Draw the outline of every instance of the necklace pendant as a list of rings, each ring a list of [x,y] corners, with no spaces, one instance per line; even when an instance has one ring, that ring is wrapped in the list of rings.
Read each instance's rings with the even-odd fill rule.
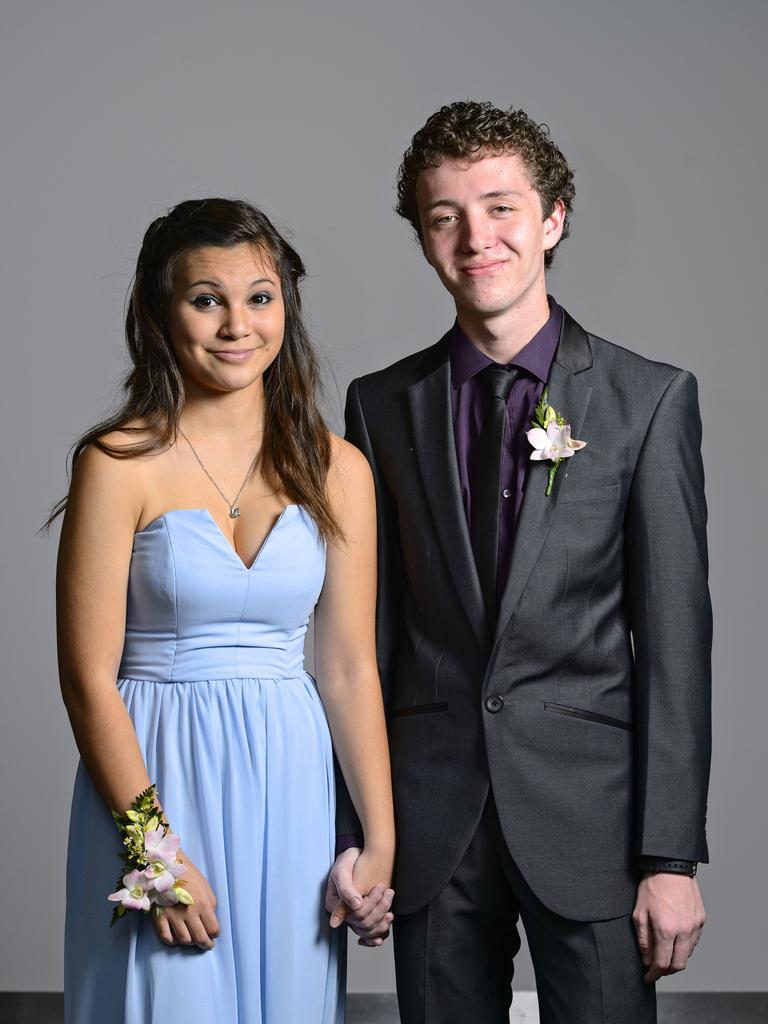
[[[239,507],[235,506],[231,506],[229,510],[229,518],[236,518],[240,516],[240,511]]]

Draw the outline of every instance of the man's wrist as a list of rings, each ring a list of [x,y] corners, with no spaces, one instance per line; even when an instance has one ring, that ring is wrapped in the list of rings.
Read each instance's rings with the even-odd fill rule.
[[[690,877],[694,877],[697,872],[697,862],[688,860],[647,856],[639,856],[639,863],[640,868],[644,873],[655,872],[660,872],[684,875]]]
[[[338,856],[344,851],[351,848],[363,848],[363,837],[353,834],[340,834],[336,836],[335,855]]]

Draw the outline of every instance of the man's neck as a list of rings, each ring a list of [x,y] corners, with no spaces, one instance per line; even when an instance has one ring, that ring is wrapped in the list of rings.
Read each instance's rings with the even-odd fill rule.
[[[457,317],[459,325],[464,333],[477,348],[495,362],[502,364],[508,364],[531,340],[546,323],[551,315],[545,290],[534,302],[524,302],[519,306],[494,316],[481,315],[457,306]]]

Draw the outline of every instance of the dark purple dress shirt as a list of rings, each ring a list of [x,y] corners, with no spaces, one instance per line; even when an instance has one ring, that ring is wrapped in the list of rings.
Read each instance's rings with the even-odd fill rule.
[[[526,437],[536,405],[544,389],[559,340],[562,321],[562,311],[553,298],[549,296],[550,318],[508,365],[517,367],[520,373],[512,387],[508,401],[509,428],[506,432],[502,459],[497,588],[501,595],[509,570],[516,523],[523,497],[526,472],[532,448]],[[450,346],[452,417],[462,500],[468,524],[472,523],[472,492],[476,487],[477,457],[482,434],[492,399],[489,390],[478,375],[492,360],[478,349],[464,334],[457,321],[451,333]]]

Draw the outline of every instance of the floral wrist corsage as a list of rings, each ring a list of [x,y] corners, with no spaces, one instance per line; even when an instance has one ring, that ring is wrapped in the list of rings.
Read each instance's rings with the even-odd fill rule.
[[[118,890],[107,896],[108,900],[118,903],[113,912],[110,927],[130,909],[159,912],[162,908],[180,903],[190,905],[195,901],[183,887],[184,864],[178,861],[176,857],[181,838],[172,832],[159,813],[156,802],[156,788],[154,784],[137,796],[127,811],[120,813],[113,810],[112,814],[126,849],[121,855],[126,871],[118,882]]]

